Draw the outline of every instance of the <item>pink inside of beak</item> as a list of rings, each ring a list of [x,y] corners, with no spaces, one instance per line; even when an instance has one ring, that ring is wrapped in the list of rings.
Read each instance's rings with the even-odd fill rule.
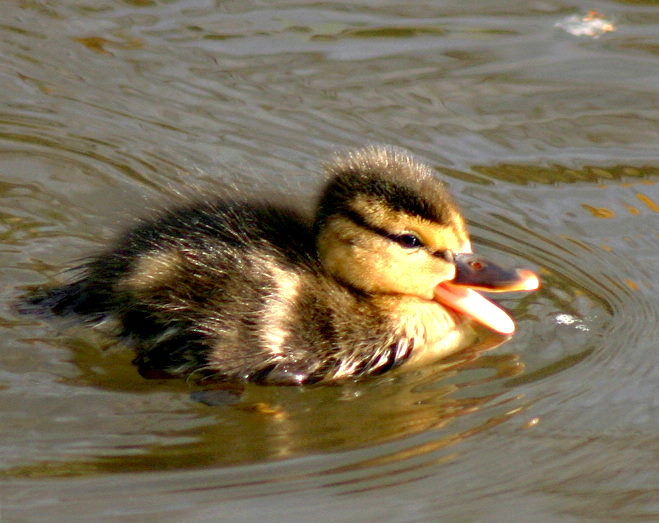
[[[515,324],[511,317],[497,305],[487,299],[477,292],[464,286],[451,285],[450,283],[444,282],[436,287],[434,291],[434,296],[437,301],[448,306],[457,311],[475,320],[489,328],[501,334],[512,334],[515,330]]]

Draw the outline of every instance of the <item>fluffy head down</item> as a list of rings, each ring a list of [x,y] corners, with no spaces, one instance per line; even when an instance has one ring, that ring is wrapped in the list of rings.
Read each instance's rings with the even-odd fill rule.
[[[330,179],[320,197],[315,225],[318,252],[324,267],[337,278],[355,288],[368,293],[402,294],[431,299],[434,286],[455,276],[455,270],[450,258],[451,252],[470,252],[470,245],[466,227],[458,208],[442,183],[433,174],[430,168],[400,149],[370,146],[338,157],[328,168]]]

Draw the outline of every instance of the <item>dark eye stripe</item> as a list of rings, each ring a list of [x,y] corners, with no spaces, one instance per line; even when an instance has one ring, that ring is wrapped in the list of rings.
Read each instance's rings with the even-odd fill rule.
[[[432,255],[436,257],[440,258],[450,263],[454,263],[454,255],[452,251],[448,249],[444,250],[439,250],[432,252]]]
[[[343,210],[342,214],[356,224],[379,235],[387,238],[397,243],[406,248],[415,248],[424,247],[423,242],[415,235],[411,233],[393,234],[383,228],[374,225],[366,221],[363,216],[353,210],[348,208]]]
[[[365,220],[364,217],[355,211],[349,208],[347,208],[342,210],[342,215],[349,219],[354,223],[359,226],[380,235],[385,237],[389,237],[390,233],[386,230],[370,223]]]

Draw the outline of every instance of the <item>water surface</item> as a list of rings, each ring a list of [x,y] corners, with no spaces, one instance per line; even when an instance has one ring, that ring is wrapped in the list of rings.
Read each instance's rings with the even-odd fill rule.
[[[41,2],[5,1],[0,29],[0,256],[2,262],[0,380],[0,515],[8,521],[91,520],[179,521],[229,520],[436,521],[655,521],[659,515],[659,368],[656,350],[659,337],[659,165],[657,161],[659,89],[659,11],[654,2],[423,2],[326,2],[96,1]],[[131,365],[131,353],[94,330],[18,316],[10,305],[24,286],[55,281],[78,259],[102,247],[133,216],[171,197],[173,189],[196,187],[293,195],[310,202],[320,180],[320,164],[335,150],[370,142],[404,146],[431,163],[450,185],[471,222],[476,248],[493,258],[536,268],[544,284],[538,293],[501,297],[518,321],[518,334],[506,344],[489,352],[468,352],[419,371],[390,373],[374,380],[331,387],[249,387],[237,405],[210,407],[195,401],[186,382],[143,380]],[[616,30],[596,38],[572,36],[554,25],[561,19],[596,8],[615,23]]]

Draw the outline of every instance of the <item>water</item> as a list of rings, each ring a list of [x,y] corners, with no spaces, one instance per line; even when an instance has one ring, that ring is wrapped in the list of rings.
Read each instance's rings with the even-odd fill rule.
[[[0,515],[2,521],[96,520],[149,521],[207,520],[338,521],[653,521],[659,518],[658,436],[659,242],[659,165],[657,161],[659,89],[659,11],[653,2],[306,2],[114,1],[9,1],[3,2],[0,29],[0,257],[2,261],[0,381]],[[250,386],[239,404],[211,408],[193,400],[186,382],[142,380],[130,363],[132,354],[95,331],[18,316],[9,305],[23,286],[53,281],[77,259],[102,247],[118,227],[181,187],[230,187],[249,192],[287,191],[308,200],[319,183],[319,163],[337,148],[368,142],[388,143],[409,148],[442,172],[467,213],[478,250],[496,259],[536,268],[544,280],[541,292],[501,298],[518,320],[518,333],[508,344],[483,354],[463,354],[421,371],[390,373],[374,380],[331,387],[285,388]],[[570,36],[555,23],[593,8],[615,22],[617,30],[597,38]]]

